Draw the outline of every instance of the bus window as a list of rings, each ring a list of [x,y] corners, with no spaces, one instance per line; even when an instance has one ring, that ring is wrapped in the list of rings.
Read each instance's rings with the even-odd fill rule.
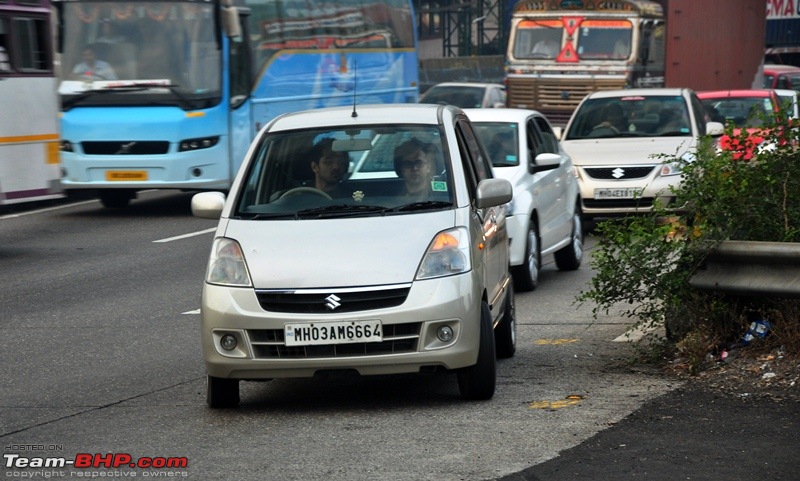
[[[580,24],[577,52],[581,60],[602,59],[627,59],[631,53],[632,25],[630,21],[624,20],[586,20]]]
[[[526,59],[555,59],[561,49],[563,29],[563,23],[559,20],[543,20],[539,21],[523,21],[519,23],[515,39],[513,52],[515,58]]]

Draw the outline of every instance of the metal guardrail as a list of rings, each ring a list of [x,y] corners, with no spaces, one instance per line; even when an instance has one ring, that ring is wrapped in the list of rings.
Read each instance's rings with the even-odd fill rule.
[[[690,285],[698,289],[719,291],[726,293],[758,297],[800,298],[800,243],[763,242],[759,241],[723,241],[714,249],[709,252],[703,269],[697,271],[690,280]]]

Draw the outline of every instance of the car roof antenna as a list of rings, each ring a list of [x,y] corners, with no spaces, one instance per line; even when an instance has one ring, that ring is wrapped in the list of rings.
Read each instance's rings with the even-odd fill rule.
[[[358,116],[358,115],[356,111],[356,102],[357,72],[357,61],[354,60],[354,66],[353,89],[353,110],[351,116],[352,117],[354,118]]]

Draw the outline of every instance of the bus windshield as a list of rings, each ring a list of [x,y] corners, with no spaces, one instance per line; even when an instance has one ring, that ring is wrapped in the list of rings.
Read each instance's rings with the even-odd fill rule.
[[[580,59],[586,60],[605,59],[626,59],[630,56],[631,50],[632,26],[631,22],[626,20],[586,20],[581,23],[579,31],[577,52]]]
[[[71,39],[63,46],[60,94],[65,96],[79,95],[81,104],[138,104],[204,102],[191,106],[197,109],[219,101],[221,86],[221,52],[215,33],[213,4],[194,2],[79,2],[64,2],[63,28],[65,37]],[[87,95],[87,93],[103,93],[107,95]]]
[[[563,26],[561,20],[542,20],[538,21],[521,21],[518,26],[518,30],[515,39],[513,53],[515,58],[524,59],[555,59],[561,49]]]

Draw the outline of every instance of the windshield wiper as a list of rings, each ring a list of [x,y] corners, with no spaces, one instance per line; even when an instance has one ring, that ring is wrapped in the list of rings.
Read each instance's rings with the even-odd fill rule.
[[[314,208],[301,210],[296,213],[296,218],[306,218],[310,217],[321,218],[332,218],[354,216],[374,214],[377,213],[384,214],[387,210],[384,206],[368,205],[336,204],[323,207]]]
[[[436,209],[448,207],[452,207],[452,202],[446,201],[429,200],[425,201],[421,201],[415,202],[398,207],[392,210],[398,212],[419,210]]]
[[[107,85],[102,88],[86,90],[76,94],[76,96],[62,102],[62,109],[68,110],[79,102],[91,96],[107,93],[122,93],[137,92],[155,89],[168,89],[178,100],[181,105],[186,110],[191,108],[189,100],[177,90],[178,84],[162,84],[151,82],[144,81],[117,85]]]
[[[278,219],[283,218],[288,219],[292,219],[296,217],[293,213],[281,212],[279,213],[272,213],[248,214],[239,214],[239,219],[259,220]]]
[[[119,86],[117,87],[107,87],[82,91],[71,98],[62,102],[62,109],[67,110],[79,102],[87,98],[98,94],[111,93],[142,91],[147,90],[147,87],[139,86]]]

